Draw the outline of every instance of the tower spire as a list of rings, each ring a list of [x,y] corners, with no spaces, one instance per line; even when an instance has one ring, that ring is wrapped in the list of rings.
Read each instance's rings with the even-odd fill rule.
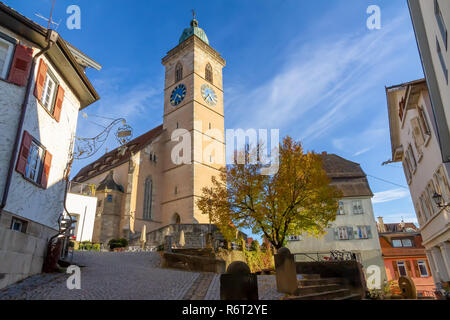
[[[193,27],[198,27],[198,22],[195,18],[195,11],[196,10],[192,9],[193,18],[190,24],[192,28]]]

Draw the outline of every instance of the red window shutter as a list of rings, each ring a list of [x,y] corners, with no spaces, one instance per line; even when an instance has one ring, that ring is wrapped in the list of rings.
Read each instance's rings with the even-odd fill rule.
[[[21,174],[25,175],[26,171],[27,162],[29,154],[32,141],[32,136],[26,131],[23,132],[22,142],[16,165],[16,171]]]
[[[21,86],[25,86],[27,82],[33,56],[33,49],[19,44],[16,46],[12,65],[10,71],[8,81],[17,85]]]
[[[394,279],[399,279],[399,273],[398,268],[397,261],[392,261],[392,264],[394,272]]]
[[[52,160],[52,156],[49,151],[46,150],[44,160],[44,165],[41,178],[41,186],[46,189],[47,187],[49,174]]]
[[[62,108],[64,98],[64,94],[65,92],[61,85],[59,85],[58,88],[53,115],[55,118],[57,122],[59,122]]]
[[[34,92],[35,97],[39,100],[41,99],[43,91],[43,89],[48,68],[45,62],[41,58],[40,62],[37,76],[36,80],[36,84]]]
[[[418,265],[418,261],[417,260],[413,260],[414,269],[415,275],[415,277],[419,278],[421,277],[420,270]]]

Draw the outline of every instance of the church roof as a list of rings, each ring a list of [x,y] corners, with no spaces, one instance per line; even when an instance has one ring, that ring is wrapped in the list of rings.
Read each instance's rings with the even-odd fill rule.
[[[209,41],[207,36],[204,30],[198,27],[198,23],[196,19],[194,18],[191,22],[190,26],[189,28],[185,28],[179,40],[179,44],[180,44],[193,35],[195,35],[207,44],[209,45]]]
[[[131,141],[125,145],[119,148],[117,148],[107,153],[97,160],[81,169],[73,179],[76,182],[83,182],[110,170],[130,160],[131,155],[142,149],[146,146],[163,132],[163,125],[156,127]],[[126,150],[122,148],[126,146]]]
[[[335,186],[343,192],[344,197],[354,197],[365,196],[372,197],[373,195],[368,182],[366,175],[358,163],[353,162],[334,154],[323,153],[321,154],[324,169],[331,180],[331,184]]]

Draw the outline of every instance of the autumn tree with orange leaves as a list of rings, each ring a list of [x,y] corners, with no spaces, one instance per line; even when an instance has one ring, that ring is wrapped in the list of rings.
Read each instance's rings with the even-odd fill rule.
[[[312,152],[304,152],[301,142],[294,141],[291,137],[287,136],[279,147],[279,170],[273,175],[262,175],[260,170],[264,167],[261,163],[253,164],[247,161],[243,164],[235,163],[221,170],[219,177],[212,177],[212,187],[206,187],[202,189],[202,196],[196,201],[197,205],[202,212],[209,215],[211,222],[217,225],[221,232],[227,240],[233,240],[236,234],[236,229],[245,228],[251,229],[253,233],[265,236],[277,250],[284,246],[288,236],[307,233],[314,236],[322,235],[331,222],[335,220],[339,200],[342,196],[341,192],[330,184],[330,180],[323,168],[322,160],[320,155]]]

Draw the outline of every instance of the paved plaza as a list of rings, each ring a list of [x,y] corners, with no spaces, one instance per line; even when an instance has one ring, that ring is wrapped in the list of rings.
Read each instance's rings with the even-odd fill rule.
[[[25,300],[51,300],[55,299],[70,300],[124,300],[133,299],[156,300],[218,300],[220,296],[220,290],[219,283],[220,275],[209,273],[199,273],[160,268],[160,254],[153,252],[125,252],[121,253],[97,252],[74,252],[73,263],[81,266],[81,290],[68,290],[66,283],[69,275],[64,273],[54,274],[42,274],[34,276],[0,291],[0,299]],[[260,299],[279,299],[283,296],[276,291],[275,276],[259,276],[258,281]]]

